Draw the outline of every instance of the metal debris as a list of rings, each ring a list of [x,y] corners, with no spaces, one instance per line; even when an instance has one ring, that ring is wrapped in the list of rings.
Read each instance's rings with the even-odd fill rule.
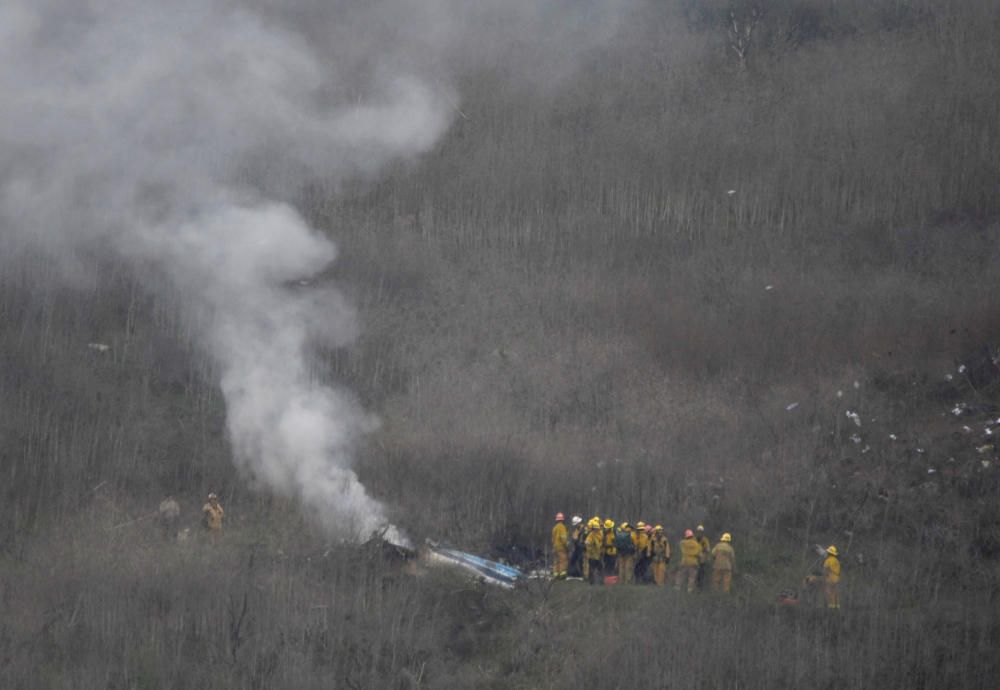
[[[799,403],[797,401],[786,406],[786,411],[791,411],[798,407]]]
[[[859,415],[855,412],[851,411],[846,411],[846,417],[850,419],[854,422],[857,427],[861,427],[862,423]]]
[[[861,443],[862,439],[859,435],[855,433],[850,436],[850,440],[856,444],[857,444]]]

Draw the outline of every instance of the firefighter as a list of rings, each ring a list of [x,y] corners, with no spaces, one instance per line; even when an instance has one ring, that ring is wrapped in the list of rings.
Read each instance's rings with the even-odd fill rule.
[[[553,576],[557,579],[565,579],[567,575],[568,563],[568,534],[563,513],[559,512],[555,517],[556,524],[554,526],[551,534],[553,553]]]
[[[705,533],[704,525],[700,524],[696,526],[695,537],[701,548],[701,555],[697,573],[696,584],[699,590],[707,588],[708,582],[708,570],[709,566],[708,562],[711,550],[711,545],[709,540]]]
[[[652,526],[641,521],[636,524],[635,582],[642,584],[648,583],[648,571],[651,554],[651,542]]]
[[[735,567],[735,553],[731,544],[732,538],[730,533],[723,533],[719,543],[711,550],[710,557],[712,569],[712,578],[711,583],[713,591],[720,591],[727,594],[730,592],[733,571]]]
[[[570,555],[568,572],[568,576],[573,577],[581,577],[583,573],[584,549],[584,543],[586,535],[586,528],[580,516],[576,515],[571,518],[570,543]]]
[[[689,593],[694,591],[699,566],[702,562],[702,547],[696,539],[692,530],[687,529],[680,543],[682,557],[680,565],[675,577],[674,589],[680,590],[682,583],[686,580],[686,588]]]
[[[654,581],[657,586],[664,586],[666,582],[666,572],[667,566],[670,560],[670,547],[668,538],[667,538],[661,525],[657,525],[653,530],[650,542],[650,547],[652,555],[652,571]]]
[[[617,564],[617,550],[615,544],[615,525],[614,521],[610,519],[606,519],[603,526],[604,530],[603,537],[604,541],[603,558],[603,572],[606,574],[611,574],[616,572]]]
[[[217,496],[214,492],[208,494],[208,502],[203,506],[202,513],[202,526],[215,542],[221,533],[223,527],[224,513],[223,508],[219,502]]]
[[[599,581],[602,571],[602,561],[604,546],[604,535],[599,518],[595,517],[588,522],[588,529],[585,538],[584,578],[592,585]]]
[[[633,580],[635,563],[636,543],[636,535],[631,525],[625,520],[618,528],[615,533],[615,544],[618,554],[618,570],[619,584],[631,584]]]
[[[831,609],[840,609],[838,588],[841,575],[841,565],[838,556],[837,548],[831,544],[826,550],[827,556],[823,563],[823,589],[826,601],[827,607]]]

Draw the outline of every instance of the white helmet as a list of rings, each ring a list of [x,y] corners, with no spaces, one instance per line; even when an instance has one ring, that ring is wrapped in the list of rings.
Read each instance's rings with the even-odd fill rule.
[[[571,522],[572,525],[578,525],[582,523],[582,519],[580,516],[576,515],[572,517]]]

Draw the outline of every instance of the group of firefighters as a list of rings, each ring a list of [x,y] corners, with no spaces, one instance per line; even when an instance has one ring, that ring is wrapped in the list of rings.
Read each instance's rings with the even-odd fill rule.
[[[633,525],[627,522],[616,523],[612,520],[595,516],[585,523],[580,516],[572,516],[569,527],[562,512],[556,514],[552,531],[553,575],[556,579],[579,577],[590,583],[645,584],[651,582],[663,587],[667,582],[667,566],[671,561],[671,545],[662,525],[653,526],[640,521]],[[673,587],[691,592],[710,584],[712,591],[729,594],[736,560],[731,533],[723,533],[716,544],[712,546],[701,524],[695,530],[687,529],[679,543],[680,561],[674,574]],[[840,566],[836,546],[826,548],[822,575],[806,579],[810,586],[822,585],[828,608],[839,608],[838,584],[840,579]]]
[[[157,513],[158,521],[163,537],[168,541],[180,541],[184,539],[189,530],[180,530],[181,518],[181,510],[179,504],[173,495],[169,495],[160,503]],[[216,493],[208,493],[207,501],[202,508],[201,526],[209,537],[214,541],[221,535],[225,513]]]

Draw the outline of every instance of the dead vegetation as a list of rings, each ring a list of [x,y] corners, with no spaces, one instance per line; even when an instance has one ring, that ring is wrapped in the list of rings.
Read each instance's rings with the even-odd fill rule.
[[[72,287],[55,288],[54,267],[33,256],[1,264],[0,297],[0,686],[9,687],[139,688],[232,687],[989,687],[996,676],[1000,463],[986,423],[1000,416],[996,369],[1000,128],[998,13],[991,3],[771,2],[752,29],[744,59],[733,52],[729,2],[651,3],[623,29],[623,38],[551,93],[523,88],[499,68],[465,76],[461,116],[438,148],[424,159],[338,197],[319,186],[303,193],[302,208],[339,240],[344,258],[324,278],[345,286],[361,313],[364,334],[355,346],[321,355],[331,375],[383,418],[356,461],[362,479],[415,537],[428,535],[525,565],[542,561],[550,515],[558,510],[662,521],[673,533],[696,520],[733,533],[743,570],[731,601],[691,600],[645,590],[596,591],[572,586],[501,593],[443,573],[413,579],[388,563],[392,555],[330,544],[286,501],[257,490],[231,467],[219,390],[172,303],[142,293],[137,276],[89,257]],[[774,608],[774,594],[802,579],[815,541],[845,545],[845,608],[839,617]],[[164,545],[143,518],[170,491],[197,532],[197,507],[209,489],[218,490],[230,521],[221,547]]]

